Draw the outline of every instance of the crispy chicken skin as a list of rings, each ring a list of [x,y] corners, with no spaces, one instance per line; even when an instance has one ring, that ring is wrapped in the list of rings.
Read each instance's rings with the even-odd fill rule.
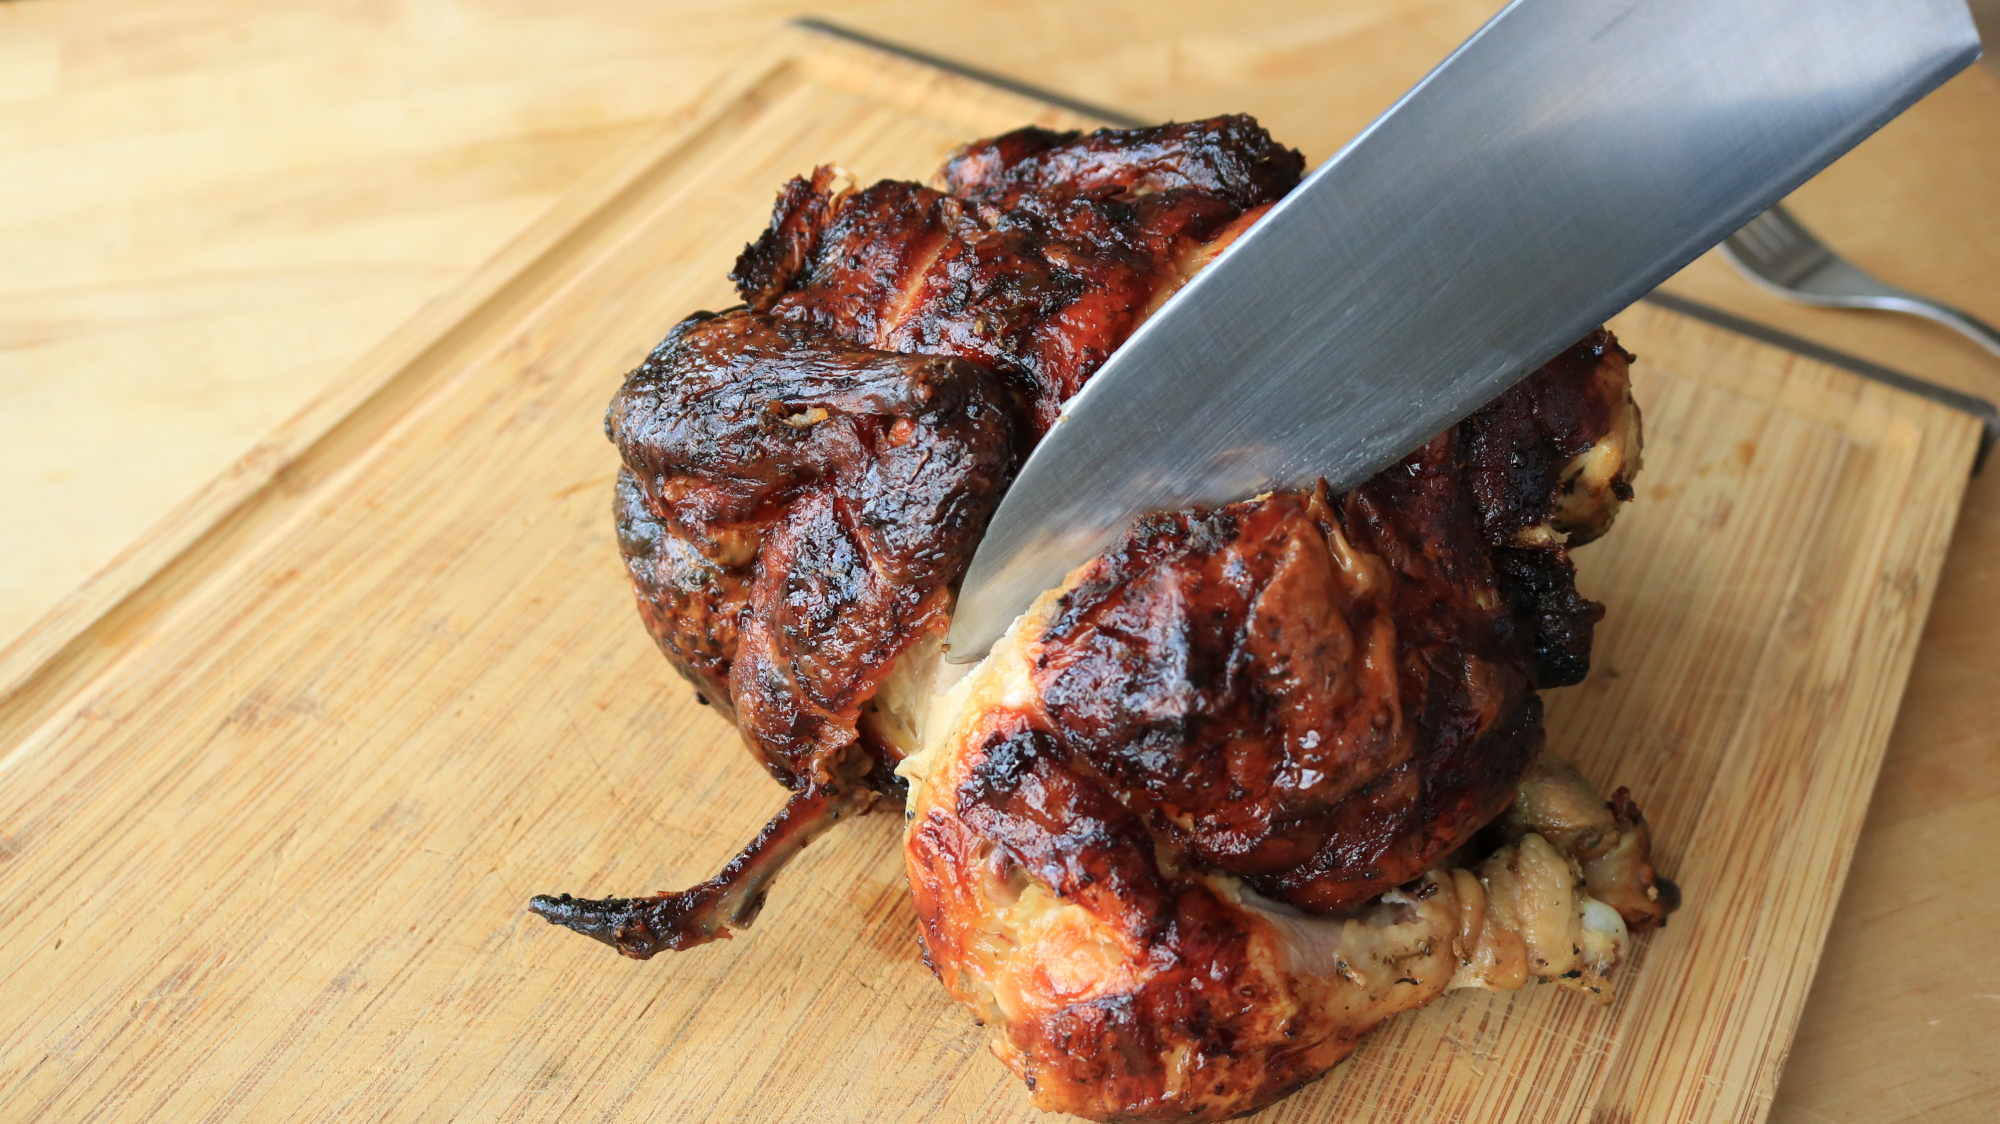
[[[1626,356],[1600,331],[1400,463],[1345,495],[1279,496],[1213,511],[1146,517],[1120,544],[1077,574],[1042,642],[1036,673],[1054,729],[1069,753],[1114,787],[1128,806],[1156,813],[1196,865],[1245,878],[1259,892],[1309,910],[1351,906],[1423,873],[1500,812],[1540,744],[1540,704],[1532,689],[1581,679],[1599,606],[1576,595],[1566,547],[1549,522],[1568,464],[1609,433],[1626,396]]]
[[[1539,690],[1581,680],[1602,608],[1578,594],[1568,549],[1605,533],[1638,468],[1640,433],[1623,350],[1601,329],[1386,471],[1342,494],[1321,489],[1151,517],[1037,603],[983,665],[952,687],[937,657],[957,584],[1012,473],[1061,408],[1142,321],[1298,182],[1304,161],[1245,117],[1082,135],[1028,128],[966,147],[927,186],[890,180],[858,191],[830,166],[791,183],[732,274],[744,305],[687,318],[617,392],[605,425],[622,458],[614,514],[643,621],[672,663],[733,722],[790,800],[718,876],[682,892],[601,900],[537,897],[531,909],[638,958],[705,943],[751,923],[782,864],[836,821],[908,794],[906,853],[926,957],[952,994],[997,1027],[996,1052],[1028,1080],[1040,1105],[1104,1119],[1217,1118],[1258,1108],[1338,1062],[1379,1021],[1457,986],[1512,988],[1538,977],[1602,995],[1629,931],[1661,924],[1675,893],[1652,869],[1645,821],[1622,788],[1608,804],[1570,767],[1543,753]]]
[[[1244,117],[1078,137],[1030,128],[970,146],[940,172],[945,190],[889,180],[862,191],[836,190],[830,167],[786,185],[765,235],[745,249],[732,276],[747,307],[688,318],[622,386],[607,417],[607,434],[623,454],[616,518],[647,626],[676,665],[734,717],[772,772],[795,789],[808,764],[856,742],[855,713],[903,649],[942,627],[947,588],[960,576],[1015,463],[1059,406],[1110,354],[1180,271],[1297,182],[1303,161]]]
[[[1029,128],[971,145],[945,165],[934,188],[889,180],[860,191],[837,190],[831,167],[787,185],[767,232],[744,252],[732,277],[748,306],[781,319],[815,326],[847,342],[890,351],[956,356],[1006,375],[1022,391],[1035,437],[1160,300],[1295,184],[1304,168],[1300,153],[1275,144],[1253,120],[1240,116],[1140,130],[1102,131],[1086,136]]]
[[[685,320],[621,389],[607,417],[607,432],[625,454],[617,489],[619,538],[638,591],[642,618],[671,659],[713,703],[732,715],[759,758],[779,781],[797,790],[856,741],[857,711],[911,637],[943,627],[950,591],[995,505],[1015,455],[1015,400],[1000,378],[983,366],[952,358],[873,351],[764,314],[739,310]]]
[[[923,745],[901,768],[912,783],[906,853],[927,959],[954,996],[995,1028],[994,1052],[1026,1080],[1038,1107],[1101,1119],[1219,1119],[1260,1108],[1349,1055],[1369,1029],[1456,986],[1509,990],[1539,978],[1610,999],[1610,976],[1631,932],[1661,925],[1677,894],[1652,868],[1646,824],[1623,788],[1608,803],[1569,765],[1544,752],[1536,688],[1580,677],[1598,607],[1575,596],[1563,536],[1603,530],[1636,459],[1636,416],[1626,391],[1626,356],[1600,332],[1382,475],[1343,495],[1279,493],[1223,508],[1152,516],[1038,602],[987,660],[928,715]],[[1616,486],[1591,487],[1584,473],[1616,465]]]
[[[901,766],[912,783],[906,856],[927,961],[953,996],[995,1029],[993,1051],[1027,1082],[1037,1107],[1105,1120],[1220,1119],[1258,1109],[1341,1061],[1381,1021],[1459,987],[1511,990],[1538,979],[1610,999],[1608,976],[1627,945],[1629,931],[1657,926],[1675,891],[1647,862],[1644,821],[1611,811],[1574,769],[1546,754],[1514,786],[1505,830],[1348,909],[1307,913],[1261,895],[1243,879],[1195,861],[1171,818],[1143,808],[1070,747],[1064,719],[1053,710],[1046,671],[1063,642],[1065,605],[1089,577],[1087,567],[1038,603],[934,712],[924,746]],[[1284,496],[1237,506],[1230,514],[1247,520],[1300,505]],[[1332,569],[1368,570],[1366,557],[1351,553]]]
[[[1243,116],[1148,129],[1076,135],[1029,128],[971,145],[945,165],[934,188],[895,180],[852,191],[827,167],[782,189],[769,228],[742,253],[732,274],[745,307],[686,319],[616,393],[605,426],[623,461],[613,509],[643,620],[670,661],[739,727],[759,759],[795,796],[718,879],[681,893],[636,899],[536,898],[535,911],[639,957],[703,942],[748,923],[775,869],[838,818],[867,807],[852,778],[901,797],[893,771],[908,737],[871,701],[910,650],[932,650],[947,625],[949,600],[1012,470],[1061,405],[1160,302],[1298,181],[1304,160]]]

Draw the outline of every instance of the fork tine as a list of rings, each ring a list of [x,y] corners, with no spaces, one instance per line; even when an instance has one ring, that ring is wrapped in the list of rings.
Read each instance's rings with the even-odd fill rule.
[[[1777,204],[1753,220],[1727,241],[1727,246],[1752,273],[1781,287],[1794,288],[1805,278],[1834,258],[1833,254],[1781,205]]]
[[[1759,214],[1727,239],[1728,247],[1747,262],[1762,267],[1772,257],[1774,249],[1765,230],[1765,214]]]
[[[1775,207],[1756,217],[1737,233],[1741,243],[1732,240],[1733,246],[1761,263],[1774,264],[1786,257],[1798,244],[1796,224],[1788,222],[1788,218]]]
[[[1821,306],[1876,309],[1926,317],[1954,329],[2000,356],[2000,329],[1984,323],[1970,314],[1927,297],[1890,286],[1848,262],[1795,219],[1780,203],[1749,221],[1725,240],[1723,248],[1732,265],[1747,278],[1794,300]]]
[[[1775,204],[1760,217],[1769,221],[1765,226],[1781,239],[1787,248],[1818,247],[1820,243],[1816,237],[1793,217],[1789,210],[1780,203]]]

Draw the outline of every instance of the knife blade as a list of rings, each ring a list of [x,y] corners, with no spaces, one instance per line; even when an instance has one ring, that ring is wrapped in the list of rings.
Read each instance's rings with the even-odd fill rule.
[[[1337,491],[1365,480],[1474,410],[1704,252],[1979,56],[1979,39],[1963,0],[1514,0],[1147,320],[1069,402],[1012,483],[969,567],[949,633],[947,659],[976,660],[1035,597],[1105,549],[1142,513],[1236,501],[1325,478]]]

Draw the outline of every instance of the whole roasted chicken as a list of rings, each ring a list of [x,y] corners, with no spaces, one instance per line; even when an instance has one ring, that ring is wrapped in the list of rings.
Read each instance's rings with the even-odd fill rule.
[[[1069,398],[1146,317],[1298,182],[1304,161],[1245,116],[1083,135],[1028,128],[967,146],[926,186],[890,180],[857,190],[830,167],[785,186],[767,231],[736,262],[741,307],[688,317],[622,385],[605,424],[621,456],[616,523],[645,624],[669,658],[792,795],[775,819],[713,879],[683,892],[628,899],[535,898],[536,912],[640,958],[709,941],[752,922],[778,869],[821,831],[886,799],[906,802],[905,849],[925,959],[953,995],[996,1029],[995,1052],[1027,1080],[1037,1105],[1105,1119],[1220,1118],[1259,1108],[1344,1058],[1372,1025],[1456,986],[1511,988],[1537,978],[1601,994],[1631,930],[1660,925],[1676,895],[1651,868],[1646,823],[1623,788],[1607,801],[1543,746],[1539,690],[1581,680],[1601,607],[1578,595],[1568,550],[1605,532],[1639,465],[1639,416],[1627,390],[1628,355],[1601,329],[1402,461],[1351,491],[1264,495],[1218,509],[1157,513],[1040,599],[982,664],[960,679],[938,657],[956,586],[1013,471]]]

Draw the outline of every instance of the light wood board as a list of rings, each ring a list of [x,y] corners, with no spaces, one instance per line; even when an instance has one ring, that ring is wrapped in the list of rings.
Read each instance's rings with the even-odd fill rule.
[[[34,664],[0,716],[0,1119],[1034,1119],[1022,1091],[917,962],[893,816],[870,817],[815,846],[776,889],[759,927],[736,942],[635,964],[521,911],[535,891],[630,892],[683,885],[709,874],[782,797],[657,656],[633,614],[606,512],[615,459],[597,424],[616,379],[685,311],[730,302],[723,273],[785,176],[833,159],[865,178],[926,175],[953,143],[1028,121],[1082,123],[1025,99],[842,44],[794,35],[711,96],[705,113],[634,150],[447,305],[381,351],[366,396],[221,513],[213,527],[108,615]],[[1648,427],[1647,469],[1616,533],[1581,553],[1583,591],[1609,604],[1592,679],[1549,697],[1551,743],[1603,783],[1630,783],[1655,822],[1663,867],[1681,879],[1689,905],[1620,975],[1621,999],[1606,1009],[1545,988],[1510,996],[1458,996],[1389,1025],[1334,1075],[1271,1110],[1271,1120],[1758,1120],[1767,1108],[1852,848],[1969,469],[1977,425],[1964,415],[1654,308],[1620,317]]]

